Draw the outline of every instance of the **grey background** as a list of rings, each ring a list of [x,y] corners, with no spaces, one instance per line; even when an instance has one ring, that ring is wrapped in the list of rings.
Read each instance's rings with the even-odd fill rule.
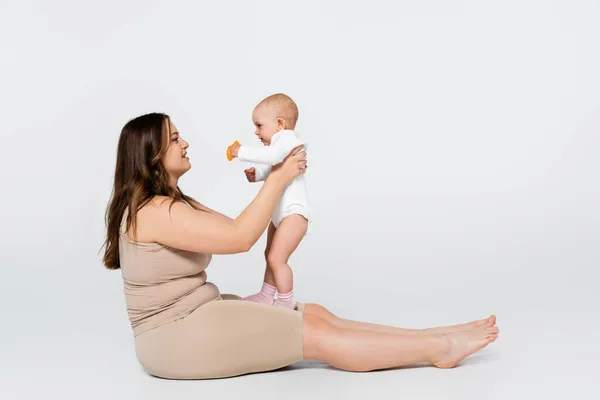
[[[600,4],[596,1],[353,1],[169,2],[147,1],[1,1],[0,6],[0,107],[2,111],[1,205],[0,354],[0,397],[5,398],[238,398],[308,398],[535,398],[548,395],[595,397],[599,346],[597,270],[600,265],[600,157]],[[310,142],[308,181],[316,215],[312,230],[292,258],[298,300],[322,303],[344,317],[409,327],[425,327],[463,322],[497,313],[501,339],[454,369],[414,368],[365,374],[350,374],[308,361],[282,371],[219,381],[177,382],[149,378],[137,364],[126,314],[120,274],[102,269],[100,248],[104,239],[104,211],[109,198],[118,135],[125,121],[147,111],[167,111],[188,143],[193,169],[180,181],[185,192],[233,217],[242,210],[260,187],[246,183],[241,162],[227,163],[223,150],[234,140],[256,145],[250,111],[267,94],[285,91],[300,105],[298,130]],[[259,289],[263,268],[264,236],[248,254],[215,257],[207,273],[223,292],[245,295]]]

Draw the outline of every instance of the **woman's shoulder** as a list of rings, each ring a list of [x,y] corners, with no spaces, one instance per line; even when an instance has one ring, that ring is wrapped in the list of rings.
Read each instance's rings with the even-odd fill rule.
[[[187,209],[193,207],[184,200],[178,200],[168,196],[154,196],[137,211],[138,218],[148,219],[152,219],[168,217],[174,209]]]
[[[179,200],[169,196],[160,195],[156,195],[149,200],[140,210],[140,211],[144,209],[151,210],[157,210],[168,209],[173,206],[179,205],[180,206],[190,206],[183,198]]]
[[[190,207],[184,201],[175,199],[168,196],[154,196],[139,209],[136,214],[137,236],[139,241],[154,241],[156,234],[156,228],[163,225],[165,221],[172,217],[172,212]]]

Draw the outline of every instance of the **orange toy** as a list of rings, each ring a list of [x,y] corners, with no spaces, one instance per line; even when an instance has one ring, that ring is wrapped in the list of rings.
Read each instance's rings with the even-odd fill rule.
[[[231,154],[231,149],[235,144],[239,145],[240,143],[236,140],[234,143],[227,148],[227,154],[226,152],[227,158],[230,162],[231,161],[233,160],[233,156]]]

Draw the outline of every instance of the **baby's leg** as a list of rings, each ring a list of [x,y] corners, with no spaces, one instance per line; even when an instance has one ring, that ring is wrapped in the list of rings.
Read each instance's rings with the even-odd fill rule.
[[[278,298],[275,305],[290,308],[295,308],[295,301],[293,295],[293,274],[291,269],[288,264],[289,257],[296,249],[306,233],[308,222],[302,215],[295,214],[284,217],[276,231],[272,243],[267,256],[267,265],[272,271],[275,278],[276,285],[278,292]]]
[[[272,271],[268,266],[268,256],[273,240],[276,230],[277,230],[273,223],[274,222],[270,222],[268,229],[267,242],[264,254],[265,260],[265,267],[264,282],[276,289],[276,283],[275,278]]]
[[[245,300],[263,304],[272,305],[274,301],[274,297],[276,292],[275,279],[271,270],[268,266],[265,266],[265,271],[263,284],[260,292],[243,298]],[[265,259],[267,259],[276,229],[272,222],[271,222],[268,229],[267,242],[265,253]]]

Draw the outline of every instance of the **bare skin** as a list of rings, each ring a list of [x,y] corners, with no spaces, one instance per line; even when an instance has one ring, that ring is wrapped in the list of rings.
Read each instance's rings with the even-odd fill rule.
[[[409,329],[377,324],[349,320],[338,317],[322,306],[317,304],[307,304],[304,313],[313,314],[321,318],[334,325],[342,328],[377,332],[384,333],[410,335],[433,335],[473,330],[474,328],[485,327],[493,327],[496,323],[496,316],[492,315],[488,318],[457,325],[422,329]]]
[[[293,288],[293,274],[288,262],[291,255],[295,251],[305,234],[307,229],[307,220],[301,215],[294,214],[286,217],[282,220],[278,227],[273,234],[272,242],[267,244],[268,249],[267,258],[267,266],[271,271],[273,275],[277,289],[279,293],[289,293]]]
[[[303,331],[304,358],[320,360],[340,369],[359,372],[363,372],[409,365],[421,362],[428,362],[439,368],[452,368],[465,358],[486,346],[497,339],[499,330],[488,322],[481,326],[474,326],[467,330],[454,330],[444,333],[430,333],[423,335],[409,334],[390,331],[370,330],[371,325],[353,322],[351,327],[343,326],[348,323],[335,316],[323,307],[315,304],[307,304],[305,309]],[[326,310],[329,319],[320,317]],[[465,329],[464,323],[460,329]]]
[[[431,361],[437,368],[452,368],[459,364],[463,359],[485,347],[497,339],[500,330],[496,327],[481,327],[466,331],[462,331],[450,333],[444,335],[448,342],[440,353],[438,353]]]

